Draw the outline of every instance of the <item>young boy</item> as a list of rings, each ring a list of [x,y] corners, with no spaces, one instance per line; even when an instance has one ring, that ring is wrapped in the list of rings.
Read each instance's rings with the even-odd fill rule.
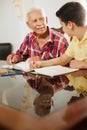
[[[33,65],[31,60],[31,63],[34,68],[37,67],[42,67],[54,65],[65,65],[71,61],[72,60],[72,61],[70,65],[71,67],[76,68],[87,68],[87,26],[85,25],[86,17],[86,12],[84,8],[80,3],[76,2],[69,2],[67,3],[60,8],[56,13],[56,15],[59,19],[59,20],[64,32],[67,33],[71,38],[72,36],[72,40],[64,54],[57,58],[54,58],[49,60],[43,61],[39,61],[34,64]],[[71,59],[75,59],[73,60]]]

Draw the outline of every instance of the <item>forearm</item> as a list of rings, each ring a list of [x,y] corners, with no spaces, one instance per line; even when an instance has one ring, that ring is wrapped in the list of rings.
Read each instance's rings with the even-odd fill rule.
[[[63,66],[70,62],[72,58],[67,56],[68,55],[63,54],[65,55],[63,55],[59,57],[48,60],[42,61],[40,65],[40,67],[52,66],[57,65],[62,65]]]
[[[87,69],[87,62],[83,61],[76,60],[72,60],[70,64],[70,67],[73,68],[86,69]]]
[[[87,62],[82,62],[82,68],[87,69]]]
[[[41,61],[40,67],[44,67],[49,66],[58,65],[57,58],[53,59]]]

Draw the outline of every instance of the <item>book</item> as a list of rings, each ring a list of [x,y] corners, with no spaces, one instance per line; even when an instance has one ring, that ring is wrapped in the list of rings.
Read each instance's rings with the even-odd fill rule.
[[[30,71],[29,60],[28,58],[28,60],[19,62],[15,64],[10,65],[8,64],[2,65],[1,67],[5,69],[11,69],[20,70],[25,72],[29,72]]]
[[[75,69],[67,67],[66,67],[59,65],[55,66],[51,66],[47,67],[39,68],[31,70],[30,71],[29,61],[27,62],[23,62],[25,61],[21,62],[11,65],[2,65],[2,68],[14,69],[19,70],[26,72],[32,73],[33,74],[45,76],[49,76],[52,77],[61,75],[73,72],[78,70],[79,69]]]
[[[72,68],[66,67],[59,65],[55,66],[52,66],[40,68],[35,69],[31,71],[31,73],[44,76],[55,77],[60,75],[67,74],[73,72],[78,71],[78,69],[74,69]]]

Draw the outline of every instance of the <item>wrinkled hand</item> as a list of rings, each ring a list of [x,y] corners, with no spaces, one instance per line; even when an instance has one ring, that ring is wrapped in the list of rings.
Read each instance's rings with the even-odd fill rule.
[[[21,61],[21,57],[15,54],[11,54],[7,56],[7,63],[9,64],[13,64],[18,62]]]

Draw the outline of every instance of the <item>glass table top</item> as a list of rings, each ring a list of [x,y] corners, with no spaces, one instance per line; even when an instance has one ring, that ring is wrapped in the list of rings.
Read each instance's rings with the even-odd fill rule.
[[[51,79],[43,77],[38,77],[41,78],[40,83],[41,88],[37,90],[37,89],[31,87],[30,84],[28,84],[26,80],[23,76],[21,73],[21,75],[11,76],[0,77],[0,103],[4,104],[17,110],[23,111],[28,114],[34,115],[35,116],[39,116],[41,117],[53,112],[57,110],[61,110],[62,109],[72,102],[73,102],[82,98],[87,95],[86,91],[87,81],[87,70],[79,70],[79,71],[71,73],[67,75],[66,76],[69,81],[68,83],[65,78],[66,77],[63,77],[65,75],[59,76],[56,78],[51,78]],[[60,82],[57,82],[58,79],[59,81],[62,77],[63,83],[63,87],[62,88]],[[4,62],[0,61],[1,66]],[[34,78],[30,73],[30,78],[31,76],[34,80]],[[0,69],[1,71],[1,67]]]

